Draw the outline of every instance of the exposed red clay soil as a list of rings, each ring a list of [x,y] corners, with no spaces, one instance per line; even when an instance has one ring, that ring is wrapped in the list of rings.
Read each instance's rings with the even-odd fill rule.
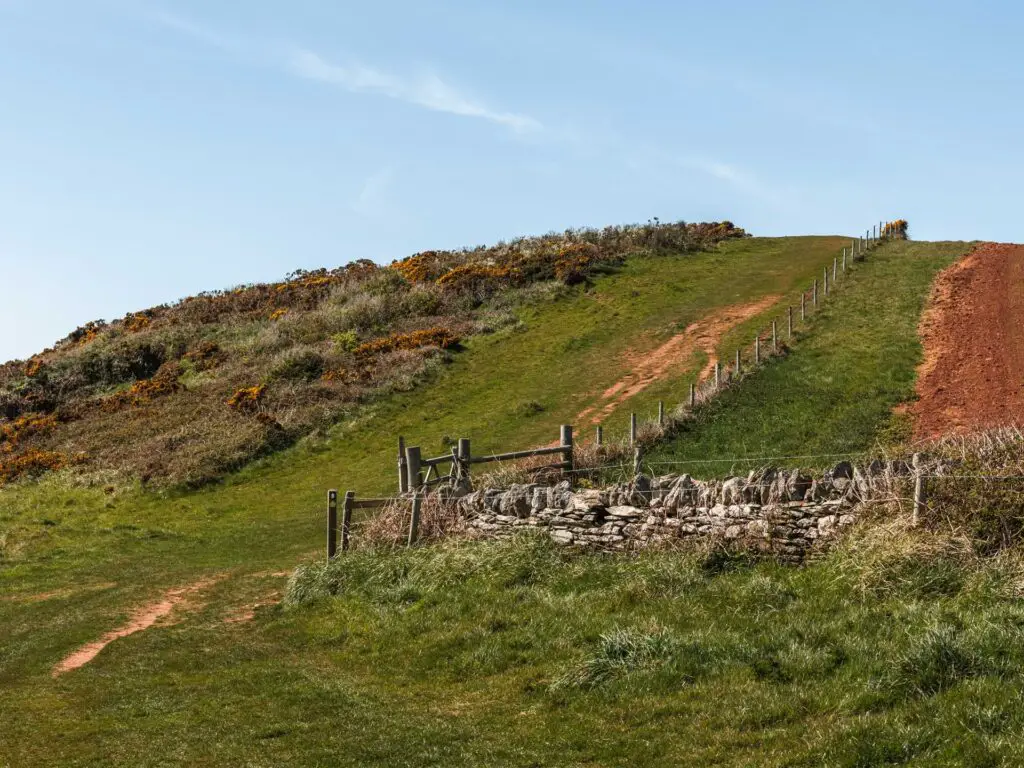
[[[621,379],[601,394],[601,402],[585,409],[577,416],[577,423],[595,425],[604,420],[627,400],[638,394],[676,368],[682,369],[695,351],[700,350],[708,354],[708,361],[700,375],[700,380],[704,380],[713,372],[718,359],[715,352],[717,346],[723,335],[740,323],[768,309],[779,301],[780,296],[765,296],[757,302],[723,308],[695,322],[650,353],[627,352],[627,356],[632,366],[630,371]]]
[[[83,646],[65,658],[52,669],[52,676],[57,677],[65,673],[79,668],[92,661],[107,645],[116,640],[147,629],[163,618],[167,616],[176,608],[186,603],[190,597],[225,578],[226,573],[201,580],[185,586],[166,591],[159,600],[137,609],[126,624],[105,634],[98,640]]]
[[[984,243],[939,274],[920,325],[924,359],[918,371],[917,400],[909,409],[913,417],[915,438],[924,439],[1024,421],[1024,245]]]

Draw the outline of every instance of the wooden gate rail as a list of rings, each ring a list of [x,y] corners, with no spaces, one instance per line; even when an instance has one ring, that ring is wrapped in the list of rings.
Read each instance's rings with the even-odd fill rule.
[[[366,509],[379,509],[403,500],[399,498],[375,498],[357,499],[354,491],[347,491],[342,499],[341,534],[341,552],[347,552],[350,546],[351,519],[353,510]],[[328,494],[327,559],[333,558],[338,552],[338,490],[330,490]],[[407,541],[409,547],[418,540],[419,525],[423,499],[423,494],[418,491],[409,498],[412,513]]]
[[[403,493],[429,487],[445,480],[464,480],[469,478],[471,465],[514,460],[540,456],[561,454],[563,462],[552,465],[552,469],[573,470],[573,429],[571,425],[562,425],[560,429],[559,445],[473,457],[471,453],[471,444],[469,438],[460,438],[450,454],[424,459],[418,446],[405,447],[405,439],[399,436],[399,492]],[[438,467],[445,464],[451,465],[449,473],[446,478],[441,476]]]

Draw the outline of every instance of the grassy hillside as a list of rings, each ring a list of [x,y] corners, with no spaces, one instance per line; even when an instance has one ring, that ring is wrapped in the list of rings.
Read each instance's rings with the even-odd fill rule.
[[[224,623],[284,587],[281,573],[321,553],[324,491],[329,485],[372,493],[393,491],[396,435],[440,453],[446,437],[470,436],[477,450],[523,447],[555,439],[558,424],[570,422],[692,321],[775,295],[779,300],[728,328],[714,350],[724,357],[789,304],[846,242],[838,238],[736,239],[708,252],[638,256],[551,301],[517,305],[514,321],[494,333],[470,336],[448,363],[432,369],[418,388],[363,402],[325,437],[300,443],[198,492],[150,492],[109,482],[106,476],[53,475],[0,489],[0,712],[0,765],[185,760],[196,763],[379,762],[410,765],[620,762],[627,749],[649,763],[686,755],[748,765],[765,743],[770,765],[794,755],[854,754],[866,711],[846,702],[852,686],[871,685],[877,671],[864,649],[902,625],[896,596],[886,605],[859,604],[858,584],[824,586],[823,572],[789,573],[766,566],[732,575],[700,571],[698,561],[666,559],[615,564],[596,556],[552,567],[561,557],[541,547],[482,553],[497,565],[473,578],[425,560],[420,564],[384,557],[351,576],[357,594],[288,613],[264,606],[253,621]],[[835,304],[815,321],[823,332],[853,322],[841,314],[845,301],[879,288],[892,292],[894,310],[856,314],[864,338],[875,334],[901,387],[917,358],[914,343],[902,344],[933,272],[954,255],[954,247],[921,245],[909,257],[887,244],[836,292]],[[82,669],[52,681],[49,670],[63,655],[124,622],[134,608],[170,589],[212,575],[223,578],[196,595],[178,623],[118,640]],[[657,400],[681,401],[707,356],[696,351],[606,418],[609,430],[625,430],[628,410],[652,411]],[[791,354],[727,395],[735,398],[773,371],[795,371],[805,348],[838,370],[863,356],[832,362],[842,345],[812,347],[817,328]],[[659,647],[689,647],[706,627],[709,654],[699,670],[659,671]],[[608,686],[551,688],[551,683],[603,653],[630,657],[594,662],[615,668]],[[936,699],[910,696],[883,721],[895,745],[907,718],[927,718]],[[936,610],[961,611],[973,621],[1006,609],[997,591],[968,604],[958,591]],[[821,645],[808,635],[824,604],[843,607],[825,626]],[[828,662],[830,643],[848,631],[848,668]],[[889,388],[859,390],[880,414],[895,400]],[[713,442],[738,445],[749,424],[739,419]],[[599,639],[619,627],[640,656]],[[430,591],[418,571],[443,577],[450,590]],[[824,431],[830,428],[832,409],[822,408],[815,423]],[[914,650],[911,639],[894,638],[893,653]],[[615,677],[636,662],[649,672]],[[737,595],[754,595],[727,618]],[[821,728],[806,742],[806,717]],[[876,266],[885,285],[867,285]],[[723,726],[710,740],[701,725]],[[373,568],[398,569],[393,575],[373,576]],[[860,446],[874,438],[864,429]]]
[[[516,309],[546,305],[582,289],[594,276],[617,269],[632,256],[681,258],[746,234],[731,224],[653,224],[576,230],[461,251],[425,251],[383,268],[364,260],[331,271],[299,272],[280,283],[252,285],[190,297],[177,303],[131,314],[110,324],[99,320],[76,330],[56,346],[25,361],[0,365],[0,483],[70,466],[104,470],[154,486],[201,485],[359,412],[361,407],[392,392],[413,389],[468,339],[516,324]]]
[[[725,460],[735,457],[798,457],[773,463],[789,466],[828,466],[844,455],[864,452],[880,440],[894,441],[909,436],[904,418],[893,413],[896,406],[914,396],[915,370],[922,354],[916,328],[934,276],[969,249],[970,244],[894,241],[871,254],[869,263],[850,272],[814,317],[811,326],[799,329],[793,352],[767,366],[735,388],[726,391],[696,415],[674,439],[658,447],[648,458],[649,466],[664,471],[675,465],[695,474],[743,471],[766,462],[758,460],[733,464]]]

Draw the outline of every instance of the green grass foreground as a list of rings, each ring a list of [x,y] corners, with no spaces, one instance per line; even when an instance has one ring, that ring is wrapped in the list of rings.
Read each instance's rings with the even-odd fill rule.
[[[212,604],[183,625],[150,631],[109,649],[91,665],[46,687],[6,689],[1,753],[11,766],[93,764],[482,766],[682,765],[765,766],[980,765],[1017,764],[1024,756],[1020,735],[1024,727],[1024,610],[1007,570],[969,563],[936,546],[926,551],[885,541],[875,552],[839,552],[806,569],[746,564],[720,555],[667,553],[626,556],[575,555],[529,535],[511,542],[438,547],[392,554],[363,553],[302,569],[290,583],[286,606],[264,609],[251,624],[223,626]]]
[[[878,596],[839,580],[832,566],[790,572],[766,566],[717,574],[678,556],[615,560],[596,557],[568,561],[544,548],[481,549],[478,559],[498,565],[471,569],[451,550],[349,561],[345,596],[286,611],[263,606],[252,621],[230,622],[256,603],[272,604],[294,565],[321,557],[326,487],[353,488],[366,495],[394,490],[394,440],[400,433],[432,454],[444,452],[443,437],[470,436],[477,452],[544,444],[622,375],[625,352],[642,355],[714,309],[777,294],[791,302],[843,245],[840,238],[754,239],[729,243],[713,253],[638,259],[553,303],[519,308],[521,325],[475,339],[417,388],[363,407],[325,439],[306,442],[199,492],[154,494],[107,484],[103,477],[84,487],[59,476],[0,489],[0,765],[319,764],[499,765],[662,764],[675,755],[700,763],[781,764],[800,755],[841,764],[870,738],[941,757],[954,733],[977,733],[978,749],[1007,750],[1000,740],[1018,726],[1005,672],[979,672],[934,695],[901,698],[889,708],[861,704],[878,671],[914,647],[913,628],[938,626],[941,657],[961,615],[965,626],[1018,626],[1001,591],[973,586],[936,597]],[[812,352],[837,372],[880,359],[897,385],[857,390],[870,401],[863,412],[882,415],[908,391],[919,352],[913,328],[932,276],[965,245],[885,245],[849,277],[791,353],[726,395],[737,399],[767,376],[791,376]],[[798,683],[758,677],[741,648],[777,637],[780,649],[814,640],[818,627],[862,661],[840,663],[804,696]],[[54,680],[49,670],[67,653],[102,636],[164,591],[213,575],[223,579],[193,597],[172,626],[159,626],[111,644],[90,665]],[[614,414],[605,434],[625,430],[629,410],[652,413],[658,399],[681,402],[703,359],[688,361]],[[803,391],[821,434],[844,435],[839,425],[854,423],[828,399],[826,381]],[[933,720],[937,703],[967,696],[957,713],[967,718],[978,687],[993,686],[986,722]],[[723,415],[722,448],[758,449],[767,427]],[[845,356],[843,344],[814,346],[818,333],[841,336],[851,326],[885,353]],[[774,309],[746,322],[721,341],[722,357],[780,313]],[[713,633],[706,661],[664,662],[706,632]],[[765,580],[796,596],[782,603],[759,595]],[[892,297],[895,313],[868,311],[879,292]],[[844,445],[868,447],[875,434],[865,427]],[[779,417],[779,442],[791,451],[793,428]],[[858,301],[863,311],[842,315],[847,301]],[[887,631],[893,644],[876,645]]]

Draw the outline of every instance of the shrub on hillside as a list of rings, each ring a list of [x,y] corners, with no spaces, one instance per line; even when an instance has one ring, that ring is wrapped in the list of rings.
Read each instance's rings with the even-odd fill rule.
[[[271,369],[268,375],[272,379],[282,379],[292,381],[312,381],[321,377],[325,369],[325,361],[322,355],[312,349],[303,349],[286,353]]]

